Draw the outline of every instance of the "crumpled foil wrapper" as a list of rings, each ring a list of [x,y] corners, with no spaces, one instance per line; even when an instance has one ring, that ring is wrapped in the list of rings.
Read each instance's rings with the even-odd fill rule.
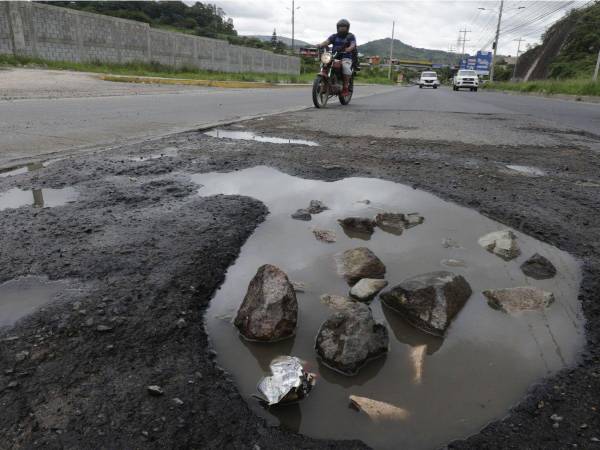
[[[257,387],[261,399],[270,406],[275,404],[293,402],[305,398],[315,384],[315,375],[304,370],[302,362],[299,358],[288,356],[280,356],[272,360],[270,367],[272,375],[261,379]]]

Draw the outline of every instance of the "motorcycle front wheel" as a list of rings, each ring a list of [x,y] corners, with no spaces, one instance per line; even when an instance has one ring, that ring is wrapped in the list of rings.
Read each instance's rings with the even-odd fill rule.
[[[352,98],[353,92],[353,81],[354,77],[352,77],[349,82],[349,88],[348,86],[349,94],[350,95],[345,96],[339,95],[339,100],[342,105],[348,105],[350,102]]]
[[[318,75],[315,79],[313,83],[312,92],[312,97],[315,108],[324,108],[327,104],[329,97],[329,91],[327,82],[322,76]]]

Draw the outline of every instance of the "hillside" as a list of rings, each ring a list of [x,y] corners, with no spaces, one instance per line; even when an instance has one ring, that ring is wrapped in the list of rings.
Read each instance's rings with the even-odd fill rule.
[[[422,60],[428,60],[437,63],[444,63],[442,64],[454,63],[459,59],[456,54],[443,51],[421,48],[417,48],[404,43],[402,41],[395,39],[394,42],[393,57],[401,59]],[[386,38],[368,42],[364,44],[359,43],[359,52],[367,56],[375,55],[388,56],[391,42],[391,38]]]
[[[517,77],[527,80],[540,80],[549,78],[558,79],[592,76],[600,45],[600,2],[596,3],[585,8],[571,11],[568,15],[551,26],[543,36],[541,44],[525,52],[519,59]]]
[[[245,37],[257,39],[263,42],[270,42],[272,35],[250,35]],[[292,39],[288,37],[281,36],[277,36],[278,41],[282,42],[284,44],[289,47],[291,47]],[[301,40],[295,39],[295,46],[298,47],[302,46],[303,47],[310,47],[315,45],[311,44]]]

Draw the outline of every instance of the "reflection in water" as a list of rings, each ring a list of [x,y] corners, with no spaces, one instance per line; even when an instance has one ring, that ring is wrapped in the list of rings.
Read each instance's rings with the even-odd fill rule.
[[[249,140],[268,143],[283,144],[294,144],[310,146],[320,146],[317,142],[305,140],[283,138],[263,136],[258,135],[252,132],[244,131],[237,131],[218,129],[214,129],[204,133],[205,134],[212,137],[239,140]]]
[[[202,185],[200,195],[239,194],[254,197],[266,204],[270,213],[244,245],[235,264],[228,269],[225,282],[212,300],[205,316],[210,339],[216,349],[218,362],[232,374],[251,408],[266,419],[314,437],[362,440],[377,449],[404,447],[414,449],[438,448],[450,441],[474,433],[491,421],[506,414],[533,382],[574,362],[584,342],[584,325],[577,295],[581,276],[576,261],[566,253],[515,231],[523,255],[508,263],[478,246],[477,237],[506,227],[469,210],[409,187],[377,179],[353,178],[333,182],[299,179],[262,166],[228,173],[194,174],[192,180]],[[349,287],[342,277],[338,277],[332,255],[341,251],[365,245],[384,262],[390,288],[408,278],[439,269],[441,260],[460,257],[464,265],[448,269],[467,278],[474,293],[452,324],[443,340],[410,327],[396,312],[385,308],[377,297],[369,303],[375,319],[387,326],[390,338],[388,355],[368,362],[356,376],[346,377],[319,364],[315,351],[315,338],[322,323],[333,313],[320,299],[321,294],[348,296]],[[258,267],[266,263],[276,264],[293,280],[300,280],[309,287],[298,296],[298,325],[295,338],[272,345],[242,342],[233,324],[216,317],[235,314]],[[269,370],[269,362],[281,352],[307,361],[309,372],[317,372],[318,380],[309,397],[299,403],[288,415],[263,409],[253,397],[257,383]],[[426,222],[397,236],[376,228],[369,242],[340,233],[336,242],[326,244],[315,240],[310,228],[337,229],[337,220],[346,217],[373,217],[375,204],[381,211],[420,212]],[[554,293],[557,301],[542,314],[534,313],[514,317],[491,310],[480,292],[486,289],[532,284]],[[348,407],[350,394],[370,399],[410,412],[406,418],[395,422],[376,422]],[[518,266],[534,253],[544,254],[559,270],[552,280],[528,280]],[[290,214],[316,198],[332,209],[314,216],[310,224],[290,219]],[[441,245],[450,240],[461,243],[461,249]],[[372,203],[358,203],[367,197]]]
[[[295,433],[299,432],[302,419],[302,414],[299,401],[295,403],[282,405],[275,405],[268,408],[268,412],[280,420],[280,422],[284,428]]]
[[[43,194],[41,189],[32,189],[33,197],[33,206],[41,208],[44,207],[44,203]]]
[[[60,189],[32,189],[31,191],[14,188],[4,192],[0,193],[0,211],[7,209],[16,208],[28,205],[39,208],[60,206],[75,201],[79,195],[73,187],[68,187]]]

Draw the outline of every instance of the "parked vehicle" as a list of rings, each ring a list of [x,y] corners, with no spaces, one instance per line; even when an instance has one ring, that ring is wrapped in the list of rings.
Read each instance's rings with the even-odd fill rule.
[[[427,87],[431,87],[436,90],[440,83],[436,72],[430,71],[425,71],[427,72],[422,72],[419,81],[419,88]]]
[[[479,79],[476,71],[472,70],[459,70],[453,79],[453,90],[457,91],[462,88],[468,88],[472,91],[477,91],[479,84]]]
[[[353,64],[352,73],[348,88],[349,93],[346,97],[342,95],[343,85],[341,52],[332,53],[327,49],[322,54],[320,58],[321,62],[320,66],[320,70],[313,83],[312,96],[315,107],[320,108],[325,108],[330,97],[337,96],[342,105],[349,105],[353,94],[353,83],[357,68]]]

